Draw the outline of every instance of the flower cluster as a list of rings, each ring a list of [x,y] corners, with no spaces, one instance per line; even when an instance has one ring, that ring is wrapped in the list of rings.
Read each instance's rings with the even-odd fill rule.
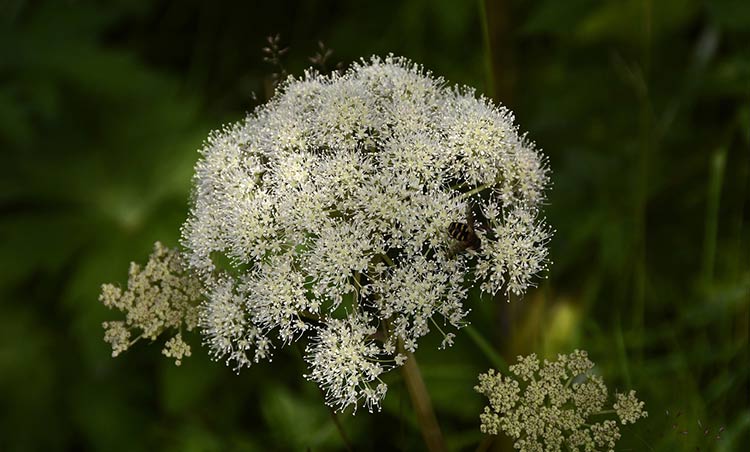
[[[330,319],[320,331],[308,349],[309,359],[312,372],[308,377],[320,383],[326,389],[326,399],[334,401],[336,408],[343,409],[350,405],[354,406],[355,412],[360,400],[372,411],[373,407],[378,406],[386,391],[386,386],[379,377],[388,368],[379,361],[378,357],[383,354],[383,349],[372,337],[376,331],[366,316],[353,315],[345,319]]]
[[[594,366],[584,351],[576,350],[568,355],[558,355],[558,360],[541,362],[534,354],[520,358],[517,364],[510,366],[511,376],[505,376],[492,370],[480,375],[476,391],[488,397],[489,403],[480,416],[481,432],[494,435],[502,432],[514,439],[514,448],[526,451],[560,451],[564,447],[572,451],[584,451],[613,450],[621,435],[615,420],[603,420],[595,423],[591,418],[598,415],[616,414],[622,424],[633,423],[648,414],[643,408],[645,404],[635,397],[635,391],[616,395],[616,401],[611,409],[605,410],[608,399],[608,391],[603,379],[591,372]]]
[[[167,341],[162,351],[165,356],[175,359],[177,366],[181,363],[182,358],[191,354],[190,346],[182,339],[181,330],[192,331],[198,324],[198,303],[201,298],[201,284],[185,268],[178,250],[169,249],[157,242],[147,264],[142,268],[135,263],[131,263],[126,291],[112,284],[103,284],[100,300],[105,306],[122,311],[126,316],[125,320],[103,322],[105,333],[105,341],[111,344],[113,358],[126,350],[138,340],[142,338],[154,340],[167,330],[177,330],[176,334]]]
[[[443,346],[449,346],[469,311],[463,304],[469,284],[478,284],[485,293],[523,294],[545,265],[549,231],[538,214],[549,175],[542,155],[517,130],[511,113],[465,88],[449,88],[444,80],[401,58],[389,57],[356,63],[346,73],[325,76],[309,70],[302,79],[289,79],[279,87],[276,96],[242,121],[211,134],[203,148],[194,179],[194,202],[182,232],[187,261],[206,291],[199,322],[211,354],[238,369],[270,356],[275,345],[287,345],[304,336],[312,337],[306,355],[312,370],[307,377],[319,383],[328,395],[328,403],[341,409],[361,403],[376,409],[386,390],[378,375],[404,362],[400,350],[416,351],[420,338],[435,328],[443,335]],[[477,247],[448,234],[451,224],[461,225]]]

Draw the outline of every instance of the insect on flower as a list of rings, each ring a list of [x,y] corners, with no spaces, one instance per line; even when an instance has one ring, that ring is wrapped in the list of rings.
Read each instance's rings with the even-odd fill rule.
[[[448,228],[448,233],[451,238],[458,242],[454,248],[452,254],[456,254],[465,250],[479,250],[481,246],[481,240],[475,231],[475,217],[470,206],[467,206],[467,217],[466,222],[451,222]]]

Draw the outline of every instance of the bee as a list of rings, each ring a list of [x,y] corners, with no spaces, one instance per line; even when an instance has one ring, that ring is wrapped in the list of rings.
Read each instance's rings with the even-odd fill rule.
[[[476,233],[474,226],[475,222],[473,213],[470,207],[468,209],[466,222],[451,222],[448,228],[448,232],[449,236],[458,242],[457,245],[451,254],[466,250],[478,250],[481,246],[481,240]]]

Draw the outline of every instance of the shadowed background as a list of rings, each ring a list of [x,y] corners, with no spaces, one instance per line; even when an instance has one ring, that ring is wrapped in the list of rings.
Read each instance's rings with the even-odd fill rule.
[[[529,351],[548,356],[586,348],[611,388],[637,390],[651,415],[623,431],[618,450],[736,450],[750,441],[750,247],[747,224],[750,133],[750,6],[745,0],[500,1],[468,2],[426,0],[365,2],[333,1],[224,2],[178,1],[0,1],[0,319],[0,450],[187,450],[335,450],[345,447],[316,386],[301,377],[305,371],[299,348],[277,350],[276,359],[237,374],[208,359],[198,337],[192,337],[193,355],[178,368],[160,355],[161,344],[142,343],[114,360],[102,338],[101,321],[120,318],[96,301],[103,282],[125,283],[129,261],[145,261],[156,239],[175,247],[188,209],[190,180],[198,149],[210,130],[240,119],[266,98],[274,68],[262,60],[266,36],[281,33],[287,71],[299,76],[322,41],[335,52],[329,61],[346,63],[375,54],[405,55],[453,83],[468,84],[514,109],[519,124],[548,156],[553,178],[546,214],[557,233],[551,243],[551,270],[522,301],[470,300],[470,321],[508,363]],[[477,418],[485,402],[472,388],[478,374],[493,366],[493,356],[461,331],[452,350],[437,351],[438,337],[426,339],[417,354],[450,450],[473,450],[482,439]],[[423,446],[403,384],[394,372],[382,414],[338,415],[356,450],[419,450]],[[501,439],[493,449],[510,450]]]

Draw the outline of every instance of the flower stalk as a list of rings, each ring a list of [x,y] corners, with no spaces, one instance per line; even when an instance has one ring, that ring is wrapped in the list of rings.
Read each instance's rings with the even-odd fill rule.
[[[407,359],[402,368],[402,374],[413,406],[417,417],[417,421],[427,448],[431,452],[442,452],[447,450],[445,444],[432,404],[430,397],[423,379],[416,359],[412,353],[402,348],[402,352],[406,355]]]

